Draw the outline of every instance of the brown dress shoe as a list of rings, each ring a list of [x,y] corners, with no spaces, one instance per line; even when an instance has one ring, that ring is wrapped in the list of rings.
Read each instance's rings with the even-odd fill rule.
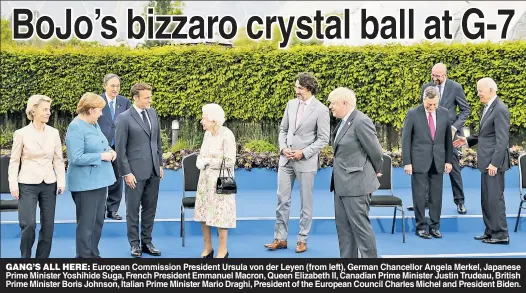
[[[275,239],[274,240],[272,243],[266,244],[265,243],[265,247],[269,249],[270,250],[282,249],[286,249],[287,247],[287,241]]]
[[[306,251],[307,250],[307,246],[305,242],[298,242],[296,248],[296,253],[301,253]]]

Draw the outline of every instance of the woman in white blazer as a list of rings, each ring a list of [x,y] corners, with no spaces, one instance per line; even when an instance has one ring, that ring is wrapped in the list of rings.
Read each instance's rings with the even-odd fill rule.
[[[36,220],[36,208],[38,203],[40,210],[40,222],[41,226],[36,253],[36,258],[48,258],[50,254],[54,229],[56,196],[63,193],[65,189],[65,168],[63,160],[61,139],[58,130],[47,125],[51,113],[50,109],[52,101],[49,97],[42,95],[32,95],[27,102],[26,114],[31,123],[24,127],[15,131],[14,135],[8,174],[10,191],[13,197],[19,200],[18,210],[19,222],[21,229],[21,241],[20,248],[22,258],[31,258],[32,248],[35,240]]]

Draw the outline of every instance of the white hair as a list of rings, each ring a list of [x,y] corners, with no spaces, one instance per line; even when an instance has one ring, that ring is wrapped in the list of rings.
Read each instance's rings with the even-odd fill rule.
[[[496,82],[491,78],[487,77],[484,78],[480,79],[478,82],[478,84],[485,84],[489,89],[493,89],[495,93],[498,90]]]
[[[33,95],[28,99],[26,109],[26,115],[29,120],[33,121],[34,117],[33,113],[38,107],[42,102],[47,102],[52,103],[52,99],[47,96],[43,95]]]
[[[203,115],[207,115],[208,120],[211,121],[215,122],[218,126],[222,126],[226,120],[224,111],[220,105],[216,104],[207,104],[202,107],[202,109]]]
[[[329,95],[328,100],[330,103],[339,102],[347,102],[352,108],[356,107],[356,96],[353,90],[350,89],[345,87],[341,87],[332,91]]]

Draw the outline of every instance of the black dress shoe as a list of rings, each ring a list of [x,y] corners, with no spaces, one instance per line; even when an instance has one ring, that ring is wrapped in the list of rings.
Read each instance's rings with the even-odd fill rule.
[[[509,236],[508,238],[502,239],[489,238],[487,239],[482,240],[483,243],[490,244],[499,244],[508,245],[509,243]]]
[[[432,237],[437,238],[441,238],[443,237],[440,231],[436,229],[431,229],[429,233]]]
[[[483,240],[491,238],[489,235],[485,234],[479,236],[475,236],[474,239],[476,240]]]
[[[207,255],[203,256],[200,257],[202,258],[213,258],[214,252],[213,248]]]
[[[426,239],[430,239],[433,237],[425,230],[417,230],[415,234],[421,238]]]
[[[134,257],[142,257],[142,253],[140,247],[138,245],[134,245],[133,247],[132,245],[131,251],[131,255]]]
[[[155,256],[160,256],[161,254],[161,252],[155,248],[155,247],[152,243],[148,243],[142,246],[142,251],[148,254]]]
[[[407,209],[409,211],[413,211],[414,209],[415,208],[411,205],[412,206],[408,206]]]
[[[457,212],[460,214],[465,214],[467,213],[467,209],[465,208],[464,204],[457,204]]]
[[[108,211],[106,215],[107,218],[110,218],[116,220],[122,220],[122,217],[116,212]]]

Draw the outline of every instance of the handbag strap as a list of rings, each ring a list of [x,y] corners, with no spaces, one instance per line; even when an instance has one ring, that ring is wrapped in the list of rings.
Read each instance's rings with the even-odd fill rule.
[[[229,168],[225,168],[225,157],[226,159],[225,150],[225,138],[223,138],[222,141],[223,156],[222,163],[220,168],[220,172],[219,176],[222,177],[223,177],[223,170],[226,169],[229,177],[232,177],[231,173]]]

